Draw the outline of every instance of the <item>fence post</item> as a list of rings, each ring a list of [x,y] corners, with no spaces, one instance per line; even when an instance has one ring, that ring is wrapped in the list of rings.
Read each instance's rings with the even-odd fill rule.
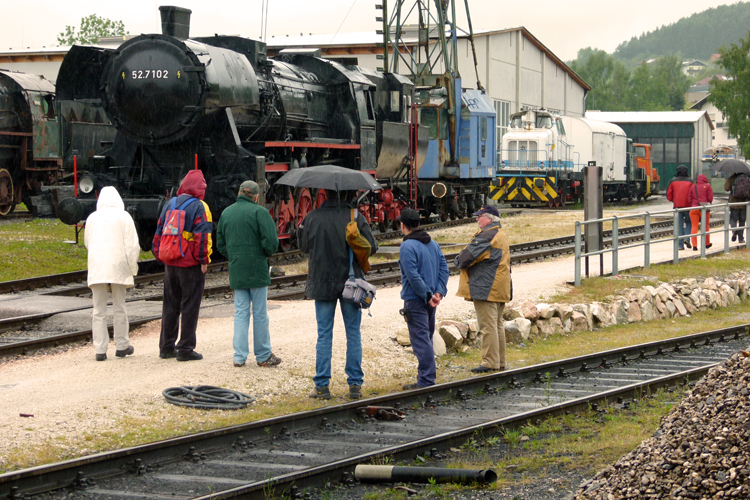
[[[576,287],[581,286],[581,244],[582,240],[581,233],[581,225],[580,221],[575,221],[575,246],[574,251],[575,255],[574,262],[574,283]]]
[[[698,242],[701,250],[700,254],[701,258],[706,258],[706,217],[707,215],[706,206],[702,205],[699,207],[701,212],[700,221],[700,226],[699,240]]]
[[[614,215],[612,225],[612,277],[617,276],[618,272],[618,221],[617,216]]]
[[[648,268],[650,265],[650,233],[651,227],[650,214],[646,211],[644,221],[644,268]]]
[[[743,232],[745,235],[744,239],[746,248],[750,248],[750,238],[747,237],[750,235],[750,231],[748,228],[748,222],[750,222],[750,202],[746,202],[745,206],[746,214],[746,218],[744,227]],[[739,220],[738,223],[739,226]]]
[[[680,214],[678,208],[674,208],[673,225],[673,264],[679,264],[679,255],[680,235],[681,226],[680,223]]]
[[[731,209],[728,200],[726,206],[724,217],[724,252],[729,254],[730,250],[729,242],[730,226],[730,213]]]

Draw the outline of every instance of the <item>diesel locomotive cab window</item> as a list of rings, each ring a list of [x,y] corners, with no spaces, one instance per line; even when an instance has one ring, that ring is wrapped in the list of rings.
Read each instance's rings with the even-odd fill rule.
[[[480,139],[484,142],[487,138],[487,118],[483,116],[482,116],[480,120]]]
[[[440,138],[442,140],[447,140],[449,137],[449,124],[448,113],[447,109],[441,108],[439,114],[439,121],[438,126],[439,124]]]
[[[552,118],[549,116],[538,116],[536,122],[536,128],[552,128]]]
[[[559,134],[559,135],[563,136],[566,135],[565,129],[562,119],[558,118],[556,121]]]
[[[510,123],[511,123],[511,128],[522,128],[522,116],[515,116],[517,117],[513,117]]]
[[[434,108],[423,108],[420,112],[420,124],[429,127],[429,136],[430,140],[437,139],[437,110]]]

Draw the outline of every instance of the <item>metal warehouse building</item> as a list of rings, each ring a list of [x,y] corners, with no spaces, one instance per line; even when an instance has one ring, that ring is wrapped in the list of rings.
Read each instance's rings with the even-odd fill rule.
[[[704,172],[704,167],[701,161],[703,151],[711,147],[714,125],[706,112],[701,111],[649,112],[610,112],[588,111],[585,117],[613,123],[621,127],[633,142],[649,144],[653,147],[653,163],[661,177],[660,189],[666,189],[671,178],[675,176],[677,166],[681,164],[689,166],[693,179],[702,172],[710,176],[708,171]]]

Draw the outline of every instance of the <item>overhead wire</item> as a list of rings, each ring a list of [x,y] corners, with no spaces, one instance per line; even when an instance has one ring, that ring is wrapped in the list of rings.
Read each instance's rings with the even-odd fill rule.
[[[332,43],[338,33],[351,12],[354,6],[357,2],[359,0],[354,0],[350,8],[342,21],[340,25],[334,34],[329,43]]]

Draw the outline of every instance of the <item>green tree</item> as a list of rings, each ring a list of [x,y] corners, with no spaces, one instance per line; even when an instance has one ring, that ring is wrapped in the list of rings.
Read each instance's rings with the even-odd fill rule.
[[[613,57],[602,50],[587,48],[579,50],[577,59],[570,63],[570,68],[574,71],[591,86],[591,90],[587,98],[587,108],[594,110],[611,110],[612,94],[612,80],[615,67]]]
[[[115,21],[92,14],[86,17],[82,18],[79,30],[76,33],[76,28],[72,26],[66,26],[64,31],[59,34],[57,38],[59,44],[63,45],[84,44],[95,44],[103,37],[127,35],[122,21]]]
[[[726,72],[729,79],[724,81],[714,80],[710,82],[711,90],[709,100],[715,104],[717,108],[721,110],[727,122],[729,134],[737,137],[738,145],[746,157],[750,157],[750,31],[745,38],[739,40],[739,45],[732,43],[730,47],[722,46],[719,50],[720,58],[718,63]]]

